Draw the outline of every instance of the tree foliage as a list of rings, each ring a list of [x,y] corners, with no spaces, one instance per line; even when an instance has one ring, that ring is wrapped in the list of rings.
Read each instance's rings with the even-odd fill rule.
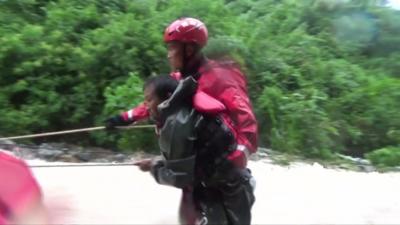
[[[333,151],[359,155],[389,146],[398,146],[400,129],[400,85],[399,81],[400,57],[400,12],[382,5],[382,1],[280,0],[201,0],[197,1],[167,0],[2,0],[0,4],[0,104],[0,134],[4,136],[83,127],[102,123],[105,118],[133,106],[141,101],[142,80],[149,76],[168,72],[165,47],[162,41],[162,32],[168,23],[181,16],[189,16],[201,18],[208,25],[210,36],[209,45],[205,50],[209,57],[230,57],[240,63],[248,78],[250,93],[260,125],[260,144],[279,150],[303,154],[313,157],[330,157]],[[119,149],[155,148],[151,131],[139,132],[118,134],[96,133],[85,139],[85,143],[112,146],[118,145]],[[68,142],[68,136],[60,139]]]

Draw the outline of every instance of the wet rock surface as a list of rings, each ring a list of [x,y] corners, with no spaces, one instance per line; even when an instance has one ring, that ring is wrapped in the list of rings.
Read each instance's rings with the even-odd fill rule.
[[[6,141],[0,141],[0,149],[7,150],[20,157],[28,160],[33,159],[40,159],[48,161],[56,161],[77,163],[82,162],[107,163],[110,162],[131,162],[140,159],[155,156],[151,154],[140,151],[131,153],[124,153],[97,147],[85,147],[64,143],[43,143],[39,145],[29,145],[16,143],[7,139]],[[259,148],[256,154],[252,154],[250,158],[251,161],[266,160],[272,164],[287,165],[296,162],[303,162],[312,164],[316,162],[314,161],[302,158],[298,156],[286,155],[283,153],[266,148]],[[337,156],[343,159],[340,163],[336,162],[326,162],[318,161],[317,163],[321,164],[324,168],[351,170],[365,172],[373,172],[377,170],[368,160],[341,155]],[[400,167],[392,169],[395,171],[400,171]]]
[[[2,141],[0,144],[0,149],[6,150],[11,152],[17,156],[27,160],[36,159],[40,159],[48,161],[57,161],[78,163],[81,162],[94,162],[98,163],[117,162],[127,162],[132,161],[133,158],[138,159],[152,156],[151,155],[143,152],[127,153],[123,153],[114,151],[107,149],[96,147],[86,147],[78,146],[70,144],[62,143],[44,143],[39,145],[25,144],[18,144],[14,142],[10,141]]]

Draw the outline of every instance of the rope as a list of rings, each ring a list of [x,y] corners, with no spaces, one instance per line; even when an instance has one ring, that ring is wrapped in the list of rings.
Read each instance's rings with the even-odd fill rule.
[[[133,166],[136,164],[134,163],[99,163],[95,164],[91,163],[93,164],[66,164],[46,165],[29,165],[30,168],[47,168],[56,167],[60,168],[65,167],[108,167],[113,166],[111,167],[128,166]]]
[[[0,138],[0,141],[9,140],[21,139],[30,138],[41,137],[48,136],[65,134],[82,132],[98,130],[101,130],[107,128],[104,126],[98,126],[100,127],[95,127],[79,129],[70,130],[54,132],[50,132],[34,134],[29,135],[17,136]],[[125,126],[117,127],[118,129],[122,129],[141,128],[153,128],[156,126],[152,125],[134,125],[132,126]]]
[[[69,130],[54,132],[50,132],[42,133],[27,135],[8,137],[0,138],[0,141],[9,140],[40,137],[48,136],[65,134],[82,132],[98,130],[101,130],[107,128],[104,126],[98,126],[100,127],[95,127],[79,129]],[[71,164],[41,165],[29,165],[30,168],[43,168],[60,167],[58,168],[65,167],[95,167],[116,166],[133,166],[136,164],[134,163],[100,163],[94,164],[96,163],[92,163],[90,164]],[[126,129],[137,128],[135,129],[144,128],[153,128],[156,126],[154,125],[134,125],[130,126],[123,126],[117,127],[115,128],[122,129]]]

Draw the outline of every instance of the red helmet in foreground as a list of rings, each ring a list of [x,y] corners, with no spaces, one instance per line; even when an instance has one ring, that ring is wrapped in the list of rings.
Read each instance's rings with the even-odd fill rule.
[[[172,41],[176,41],[184,43],[195,43],[202,47],[206,45],[208,38],[208,31],[204,23],[197,19],[193,18],[180,18],[169,25],[166,29],[164,33],[164,41],[167,43]]]

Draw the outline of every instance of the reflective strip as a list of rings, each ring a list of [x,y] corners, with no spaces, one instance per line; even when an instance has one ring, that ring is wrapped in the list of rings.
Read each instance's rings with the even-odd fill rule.
[[[252,191],[254,192],[256,188],[256,181],[254,177],[251,177],[249,181],[251,188],[252,186]]]
[[[241,151],[245,154],[246,158],[247,161],[250,155],[250,153],[247,147],[243,145],[238,145],[237,148],[237,150]]]
[[[127,113],[128,117],[129,120],[130,118],[130,121],[133,117],[133,110],[129,110]]]

